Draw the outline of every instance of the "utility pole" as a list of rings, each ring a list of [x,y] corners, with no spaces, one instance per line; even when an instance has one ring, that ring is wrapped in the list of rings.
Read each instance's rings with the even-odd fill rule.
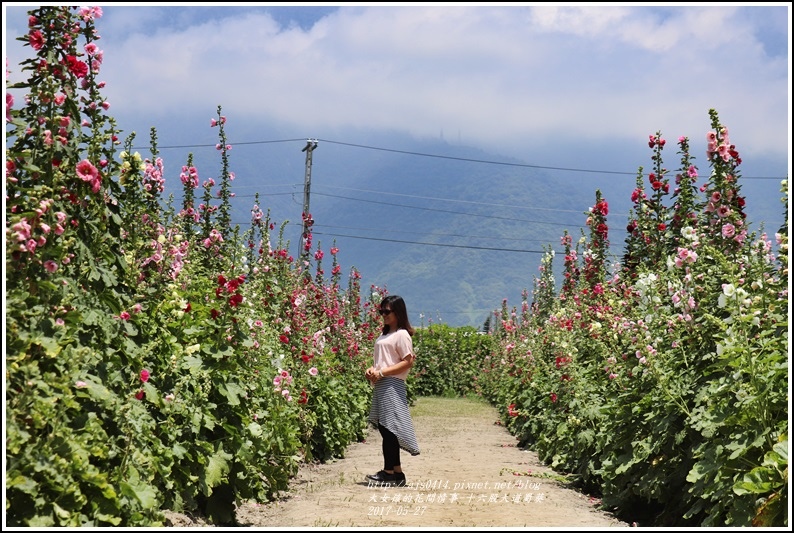
[[[306,152],[305,171],[304,194],[302,219],[303,221],[303,226],[301,244],[302,248],[300,256],[305,260],[308,260],[308,256],[311,248],[311,243],[309,239],[310,233],[310,228],[313,222],[310,216],[310,199],[311,177],[312,154],[313,150],[317,148],[318,142],[314,139],[307,139],[307,143],[301,152]]]

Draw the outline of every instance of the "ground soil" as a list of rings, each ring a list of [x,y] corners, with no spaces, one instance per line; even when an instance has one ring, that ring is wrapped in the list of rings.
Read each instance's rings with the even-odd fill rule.
[[[410,408],[421,452],[420,456],[400,455],[408,484],[404,487],[379,487],[367,482],[365,476],[382,469],[381,438],[377,430],[370,430],[365,441],[351,445],[343,458],[322,464],[303,465],[282,500],[267,503],[245,502],[238,507],[235,515],[240,526],[266,528],[289,527],[381,527],[413,529],[419,527],[498,527],[599,529],[629,527],[626,523],[599,509],[600,501],[576,490],[559,475],[539,461],[535,453],[517,447],[515,438],[499,423],[498,414],[492,406],[475,399],[422,397]],[[207,525],[201,520],[169,512],[169,525],[185,527]]]

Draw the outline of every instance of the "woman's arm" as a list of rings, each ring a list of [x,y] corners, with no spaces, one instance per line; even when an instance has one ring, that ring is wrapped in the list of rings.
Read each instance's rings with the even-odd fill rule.
[[[389,375],[396,375],[406,371],[410,369],[414,365],[415,356],[409,353],[407,356],[398,363],[381,369],[377,372],[379,377],[385,377]]]

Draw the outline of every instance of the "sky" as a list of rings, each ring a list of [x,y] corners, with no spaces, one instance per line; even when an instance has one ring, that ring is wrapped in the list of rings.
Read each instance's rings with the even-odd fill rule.
[[[218,7],[112,3],[97,24],[105,57],[102,73],[113,115],[123,124],[126,117],[192,113],[207,121],[221,104],[225,113],[313,132],[365,129],[400,131],[419,137],[440,136],[514,157],[526,156],[527,146],[568,145],[574,153],[581,144],[635,142],[656,131],[701,140],[709,126],[708,109],[716,108],[745,159],[770,157],[782,164],[788,160],[790,141],[790,5],[786,3],[734,4],[556,5],[524,3],[457,3],[305,4],[231,3]],[[29,51],[13,39],[26,32],[26,4],[4,3],[4,51],[15,79],[14,65]],[[535,161],[554,166],[566,161]]]

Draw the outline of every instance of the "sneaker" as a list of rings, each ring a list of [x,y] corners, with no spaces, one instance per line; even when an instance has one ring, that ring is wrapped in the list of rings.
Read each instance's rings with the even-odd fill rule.
[[[387,484],[395,483],[397,479],[397,475],[394,473],[390,474],[382,470],[377,473],[373,475],[368,475],[366,476],[368,480],[373,481],[380,483],[389,483]]]
[[[401,487],[406,485],[406,478],[404,473],[400,472],[395,472],[394,477],[395,475],[395,485]]]

